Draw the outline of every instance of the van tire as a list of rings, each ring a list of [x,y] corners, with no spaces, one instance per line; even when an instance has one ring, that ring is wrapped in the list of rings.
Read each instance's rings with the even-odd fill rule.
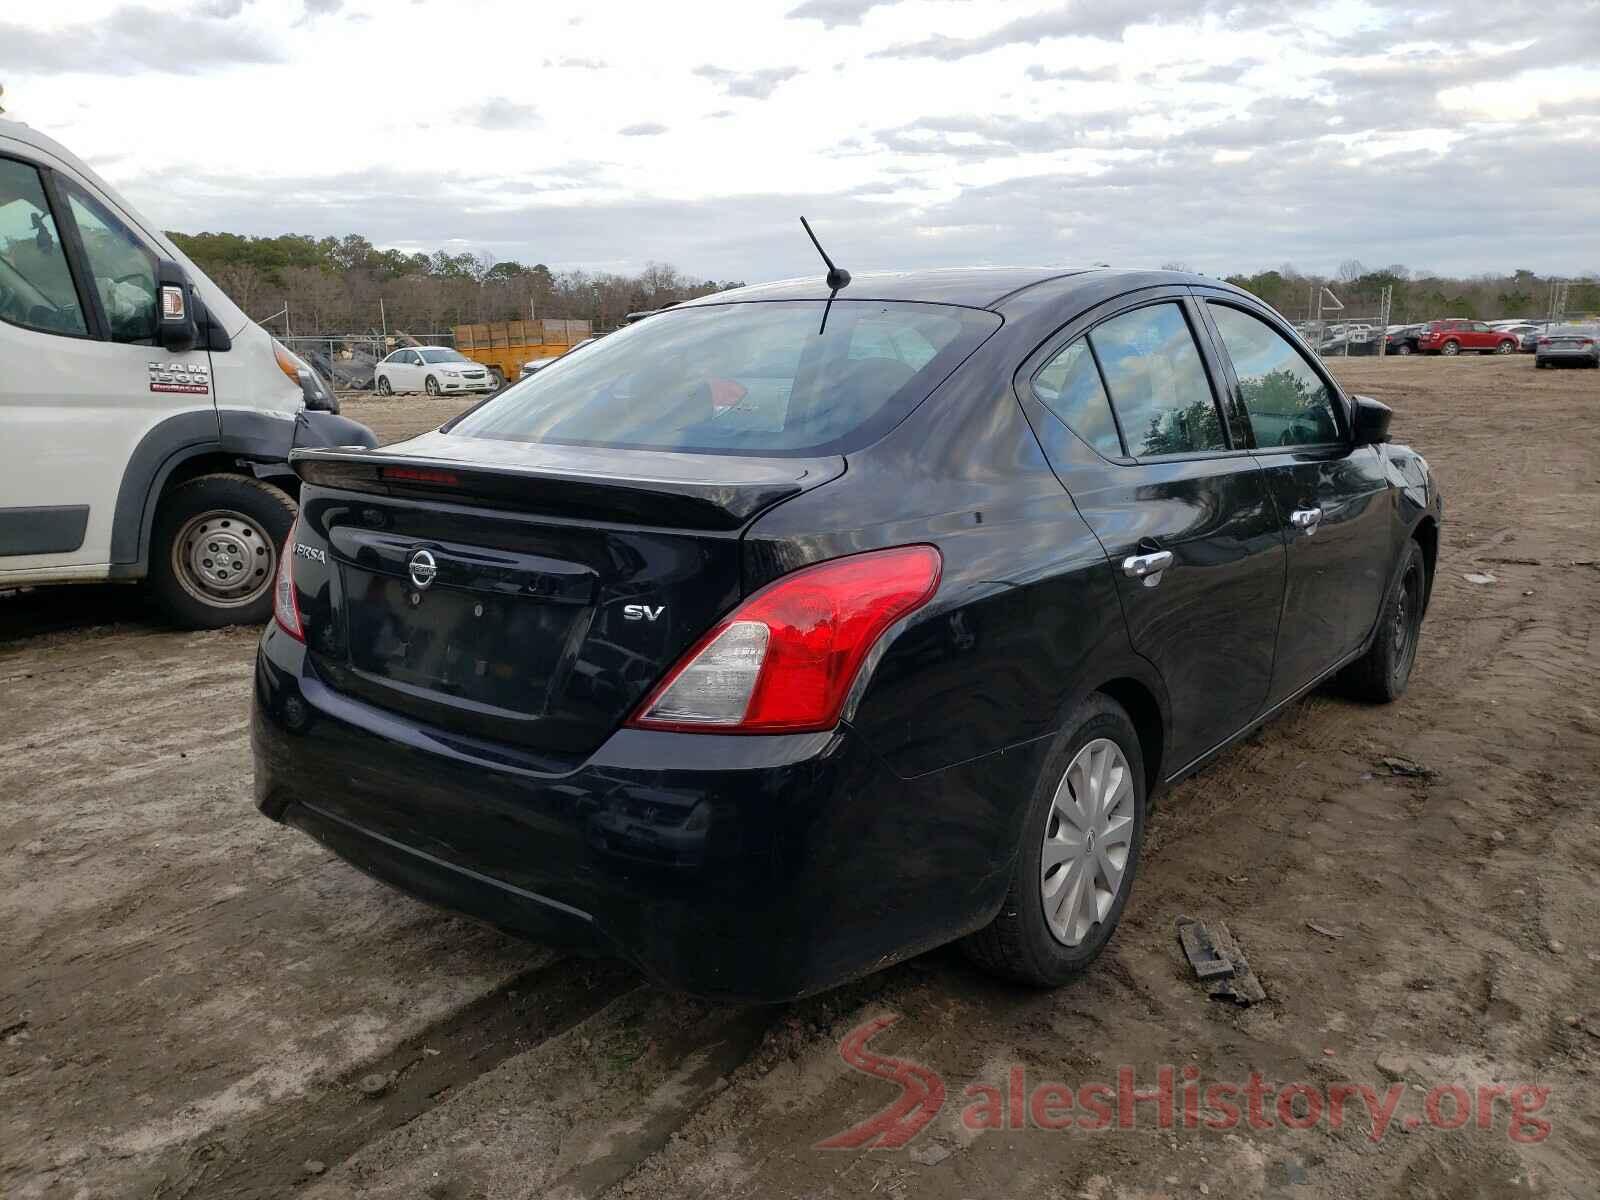
[[[298,509],[286,492],[254,478],[230,473],[202,475],[176,486],[162,497],[156,516],[150,554],[148,583],[152,596],[167,618],[183,629],[208,629],[240,624],[264,625],[272,610],[272,585],[278,561]],[[207,547],[217,545],[216,558],[206,556]],[[219,540],[215,543],[200,541],[208,532]]]

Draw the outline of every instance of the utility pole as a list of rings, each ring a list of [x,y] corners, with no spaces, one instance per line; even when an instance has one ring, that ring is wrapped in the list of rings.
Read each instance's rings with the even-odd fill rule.
[[[380,319],[383,336],[387,339],[387,333],[386,312],[384,300],[380,295]]]
[[[1380,302],[1380,313],[1378,323],[1378,329],[1379,343],[1377,353],[1379,357],[1385,357],[1387,344],[1387,328],[1390,322],[1392,302],[1392,285],[1386,285],[1382,290]]]

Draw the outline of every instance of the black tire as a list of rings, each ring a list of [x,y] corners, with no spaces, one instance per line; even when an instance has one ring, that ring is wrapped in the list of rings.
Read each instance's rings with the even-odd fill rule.
[[[393,388],[389,379],[385,376],[380,376],[377,381],[376,390],[379,395],[384,396],[389,396],[393,395]]]
[[[1401,356],[1408,356],[1413,353],[1413,349],[1409,343],[1402,343],[1396,347],[1395,353]]]
[[[488,368],[488,372],[493,382],[496,393],[506,387],[506,378],[504,373],[498,366],[492,366]]]
[[[1058,737],[1041,771],[1022,826],[1022,839],[1007,896],[992,924],[966,938],[961,945],[968,956],[987,971],[1012,980],[1043,987],[1057,987],[1082,971],[1101,953],[1118,924],[1135,879],[1147,812],[1147,790],[1139,738],[1125,710],[1110,698],[1096,692],[1077,708]],[[1045,916],[1042,856],[1056,791],[1079,752],[1101,738],[1115,743],[1128,765],[1132,786],[1131,836],[1119,887],[1109,908],[1077,945],[1066,945],[1053,934]]]
[[[1342,672],[1341,681],[1347,693],[1356,698],[1377,703],[1391,703],[1405,693],[1414,663],[1428,591],[1427,568],[1421,546],[1414,540],[1408,540],[1400,562],[1394,587],[1384,603],[1373,643],[1365,655]]]
[[[1458,356],[1460,349],[1459,341],[1452,339],[1445,342],[1441,348],[1440,353],[1445,356]]]
[[[436,378],[429,374],[425,379],[425,392],[431,397],[437,397],[440,393],[440,388]]]
[[[1506,340],[1501,340],[1497,345],[1495,353],[1502,355],[1506,355],[1514,353],[1517,348],[1517,343],[1508,339]]]
[[[254,478],[225,473],[200,476],[171,489],[162,499],[155,520],[147,582],[158,605],[175,625],[193,630],[240,624],[263,624],[271,614],[273,576],[296,512],[296,504],[285,492]],[[200,541],[208,532],[218,538],[219,553],[210,567],[201,555],[214,543]],[[242,570],[231,570],[234,562],[242,564]]]

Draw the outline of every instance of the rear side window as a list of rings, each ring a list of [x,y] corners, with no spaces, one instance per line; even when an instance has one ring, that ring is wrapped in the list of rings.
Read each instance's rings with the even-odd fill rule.
[[[1160,303],[1124,313],[1101,324],[1089,334],[1127,444],[1129,455],[1141,457],[1223,450],[1227,448],[1208,377],[1188,324],[1178,303]]]
[[[992,312],[938,304],[837,300],[826,315],[822,300],[691,306],[658,314],[610,335],[576,355],[564,355],[461,420],[450,432],[473,437],[627,448],[777,456],[847,452],[875,440],[906,415],[1001,324]]]
[[[1255,316],[1228,305],[1209,303],[1208,307],[1238,379],[1241,397],[1258,447],[1328,444],[1341,440],[1334,412],[1334,401],[1330,390],[1301,354],[1273,328]]]
[[[11,159],[0,158],[0,320],[48,333],[87,335],[87,327],[60,239],[37,169]]]
[[[1123,447],[1100,375],[1086,339],[1080,338],[1062,349],[1033,377],[1032,386],[1035,395],[1054,415],[1103,456],[1114,458],[1123,456]]]
[[[157,265],[155,255],[122,223],[97,202],[69,185],[69,203],[81,236],[90,271],[114,342],[147,343],[155,339],[157,320]]]

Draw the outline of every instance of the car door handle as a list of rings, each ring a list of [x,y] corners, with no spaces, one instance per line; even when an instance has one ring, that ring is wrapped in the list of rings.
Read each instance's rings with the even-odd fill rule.
[[[1309,536],[1313,535],[1319,526],[1323,516],[1323,510],[1319,507],[1298,509],[1291,512],[1290,517],[1291,526]]]
[[[1164,571],[1172,565],[1174,554],[1168,550],[1126,557],[1121,566],[1126,577],[1142,580],[1144,587],[1154,587],[1159,585]]]

